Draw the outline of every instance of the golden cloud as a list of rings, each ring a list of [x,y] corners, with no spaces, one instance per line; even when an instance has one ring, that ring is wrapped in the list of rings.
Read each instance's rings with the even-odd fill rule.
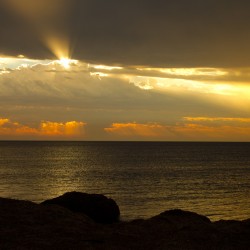
[[[9,122],[9,119],[5,119],[1,118],[3,119],[0,118],[0,126],[1,126]]]
[[[15,136],[22,136],[45,137],[66,137],[68,138],[80,136],[84,135],[84,128],[86,124],[86,123],[82,122],[72,121],[64,123],[45,121],[47,122],[41,122],[39,126],[37,128],[33,128],[25,125],[23,125],[17,122],[13,122],[10,120],[5,118],[1,118],[0,121],[0,135]]]
[[[40,132],[45,135],[58,135],[69,136],[80,135],[82,131],[82,129],[86,124],[87,123],[72,121],[64,123],[50,122],[42,122],[40,128]]]
[[[214,126],[204,125],[194,124],[190,123],[192,124],[186,124],[182,126],[177,126],[173,128],[174,131],[180,134],[185,138],[191,140],[204,140],[225,141],[249,141],[250,139],[250,127],[240,126],[234,126],[226,125]]]
[[[182,140],[187,141],[250,141],[250,126],[234,126],[222,124],[218,125],[219,124],[214,125],[208,124],[209,125],[191,123],[187,123],[171,125],[162,125],[157,123],[149,124],[127,123],[113,123],[111,127],[104,129],[105,131],[118,137],[125,138],[134,138],[137,136],[147,138],[154,138],[162,140],[178,141]],[[197,121],[204,120],[197,117]],[[245,122],[245,120],[242,121]]]
[[[156,123],[148,124],[128,123],[127,123],[113,123],[111,127],[109,128],[107,128],[103,129],[107,132],[112,133],[123,136],[133,136],[152,137],[157,137],[161,136],[167,132],[168,128],[169,127],[165,126]]]
[[[235,122],[246,123],[250,123],[250,118],[242,118],[226,117],[184,117],[184,120],[189,121],[193,121],[204,122],[208,121],[209,122],[213,122],[217,121],[224,122]]]

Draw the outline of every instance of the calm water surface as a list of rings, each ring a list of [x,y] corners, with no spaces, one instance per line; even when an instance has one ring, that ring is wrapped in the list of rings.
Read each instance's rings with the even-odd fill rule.
[[[65,192],[73,190],[92,193],[102,193],[116,200],[120,208],[123,219],[146,218],[152,216],[169,209],[180,208],[203,214],[213,220],[224,219],[245,219],[250,217],[250,143],[214,143],[148,142],[0,142],[0,196],[31,200],[37,202],[60,195]]]

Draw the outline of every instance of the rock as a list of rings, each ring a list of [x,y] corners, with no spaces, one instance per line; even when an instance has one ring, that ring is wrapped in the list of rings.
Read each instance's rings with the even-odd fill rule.
[[[103,239],[103,230],[102,225],[94,222],[88,217],[85,215],[73,213],[67,209],[59,206],[44,206],[27,201],[23,201],[0,198],[0,250],[17,249],[21,250],[34,249],[38,250],[47,249],[92,249],[95,244]]]
[[[250,249],[250,237],[249,239],[250,233],[250,221],[249,219],[247,220],[240,221],[232,220],[222,220],[215,222],[214,223],[214,224],[219,231],[224,235],[223,239],[221,241],[224,246],[227,242],[230,242],[232,246],[235,245],[235,248],[238,247],[238,249]],[[240,241],[240,247],[237,245]]]
[[[106,197],[100,194],[90,194],[78,192],[68,192],[61,196],[42,202],[41,204],[45,205],[52,204],[61,206],[66,208],[74,212],[86,214],[88,216],[96,222],[104,224],[108,224],[113,223],[119,221],[120,211],[118,206],[114,200]]]
[[[202,215],[193,212],[185,211],[178,209],[166,211],[160,214],[149,219],[147,223],[149,223],[150,227],[159,232],[157,236],[154,241],[161,241],[162,250],[163,249],[211,249],[218,244],[217,237],[219,233],[208,218]]]
[[[172,224],[175,224],[179,226],[186,227],[190,226],[195,225],[196,227],[200,225],[201,227],[202,225],[206,226],[209,224],[211,224],[211,221],[206,217],[193,212],[186,211],[178,209],[176,209],[172,210],[166,211],[154,217],[152,217],[152,220],[163,220],[168,222]]]
[[[225,221],[211,222],[204,216],[191,212],[179,210],[174,210],[166,211],[149,219],[130,221],[103,225],[95,222],[87,216],[82,213],[75,213],[64,207],[55,205],[41,205],[26,201],[22,201],[0,198],[0,250],[15,249],[25,250],[28,249],[54,249],[67,250],[72,249],[123,250],[127,249],[134,250],[160,250],[164,249],[175,250],[179,249],[192,250],[198,249],[209,250],[227,249],[228,250],[250,249],[250,220],[240,221]],[[76,193],[70,195],[75,197]]]

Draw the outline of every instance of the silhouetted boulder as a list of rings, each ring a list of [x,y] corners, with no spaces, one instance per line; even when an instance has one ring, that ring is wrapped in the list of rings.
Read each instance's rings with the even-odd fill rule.
[[[196,213],[182,210],[178,209],[176,209],[172,210],[166,211],[156,216],[152,217],[152,220],[164,220],[170,222],[168,223],[176,224],[184,226],[189,226],[194,225],[196,226],[201,225],[199,226],[210,224],[211,222],[208,218],[202,215],[200,215]]]
[[[120,211],[118,206],[114,200],[106,197],[100,194],[90,194],[78,192],[68,192],[61,196],[45,201],[41,203],[45,205],[52,204],[58,205],[66,208],[74,212],[82,213],[88,216],[96,222],[106,224],[117,222],[119,221]]]

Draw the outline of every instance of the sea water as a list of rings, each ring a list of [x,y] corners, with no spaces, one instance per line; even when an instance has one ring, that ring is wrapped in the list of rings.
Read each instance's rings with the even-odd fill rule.
[[[66,192],[75,191],[103,194],[115,200],[120,207],[122,219],[127,220],[138,218],[147,218],[158,214],[166,210],[177,208],[195,212],[208,216],[211,220],[228,219],[238,219],[242,220],[250,217],[250,143],[186,142],[35,142],[11,141],[7,142],[1,141],[0,146],[0,196],[12,198],[30,200],[38,203],[46,199],[58,196]]]

